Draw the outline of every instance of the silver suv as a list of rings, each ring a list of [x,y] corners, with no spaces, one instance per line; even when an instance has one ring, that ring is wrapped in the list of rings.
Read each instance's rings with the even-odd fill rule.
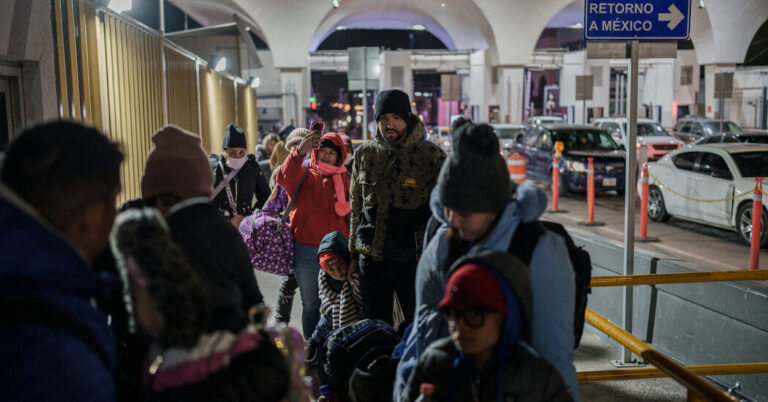
[[[687,143],[693,142],[705,136],[722,133],[737,133],[742,131],[738,125],[731,121],[724,121],[722,132],[720,128],[720,120],[718,119],[694,116],[688,116],[679,119],[673,129],[673,135]]]

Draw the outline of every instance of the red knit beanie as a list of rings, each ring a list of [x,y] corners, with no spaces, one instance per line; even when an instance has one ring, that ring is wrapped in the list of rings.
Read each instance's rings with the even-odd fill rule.
[[[504,317],[506,316],[506,307],[501,287],[496,277],[487,267],[474,263],[468,263],[460,267],[453,272],[447,282],[443,299],[439,302],[438,307],[457,307],[487,309],[497,311]]]
[[[163,194],[169,194],[184,199],[200,196],[208,196],[212,193],[214,180],[212,170],[206,154],[201,145],[200,137],[175,126],[166,126],[153,134],[152,139],[154,146],[150,151],[147,157],[141,182],[142,198],[148,198]]]
[[[319,263],[323,270],[327,272],[328,268],[334,265],[343,260],[340,256],[330,251],[326,251],[321,253],[318,257]]]

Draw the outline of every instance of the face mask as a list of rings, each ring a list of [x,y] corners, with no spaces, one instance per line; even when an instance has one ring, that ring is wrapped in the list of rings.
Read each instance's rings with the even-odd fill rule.
[[[226,161],[227,166],[231,168],[236,170],[241,168],[244,164],[246,160],[246,158],[245,157],[241,158],[230,158],[228,157]]]

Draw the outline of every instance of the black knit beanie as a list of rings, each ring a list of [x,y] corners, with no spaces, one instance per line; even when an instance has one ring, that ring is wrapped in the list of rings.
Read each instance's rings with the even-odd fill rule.
[[[246,143],[246,139],[245,134],[242,128],[237,125],[233,124],[229,124],[225,129],[225,133],[222,144],[222,149],[235,148],[247,148]]]
[[[461,212],[498,212],[504,209],[510,200],[510,185],[509,174],[504,159],[499,152],[499,143],[492,127],[486,124],[477,125],[470,123],[465,123],[456,128],[452,134],[454,144],[454,151],[442,166],[437,185],[440,204],[444,206]]]
[[[410,98],[404,91],[393,89],[395,90],[387,90],[379,92],[376,98],[375,105],[375,121],[377,122],[382,115],[389,113],[393,113],[403,118],[406,122],[410,122],[412,112]]]

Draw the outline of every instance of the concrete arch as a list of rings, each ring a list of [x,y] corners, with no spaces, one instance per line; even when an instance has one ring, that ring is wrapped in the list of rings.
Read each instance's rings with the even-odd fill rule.
[[[511,66],[521,66],[530,62],[531,55],[542,32],[552,18],[561,10],[571,4],[575,0],[537,0],[535,5],[537,12],[533,13],[524,11],[532,8],[525,7],[518,2],[513,2],[506,0],[474,0],[489,22],[492,28],[498,55],[491,60],[494,65]],[[529,2],[529,6],[534,2]]]
[[[341,8],[329,12],[314,34],[310,50],[314,51],[325,38],[330,35],[337,26],[342,25],[359,28],[408,28],[413,25],[422,25],[431,33],[441,40],[450,50],[486,50],[493,44],[491,27],[478,8],[471,1],[461,0],[445,0],[443,8],[439,3],[422,1],[396,0],[389,1],[385,4],[374,0],[345,0]]]
[[[217,25],[229,23],[233,23],[233,15],[237,14],[242,18],[250,25],[251,31],[269,46],[269,43],[258,23],[251,18],[240,6],[233,2],[228,0],[222,0],[218,2],[213,2],[202,0],[175,0],[174,4],[180,8],[204,26]]]
[[[335,31],[338,26],[344,26],[352,28],[385,29],[408,29],[412,26],[418,24],[424,26],[426,30],[442,41],[450,49],[454,50],[458,47],[451,36],[440,23],[430,16],[422,14],[416,10],[408,10],[400,8],[394,8],[388,5],[382,5],[377,8],[367,9],[356,14],[336,13],[329,15],[322,23],[314,36],[309,51],[315,51],[323,41]],[[375,21],[370,20],[373,16],[377,17]],[[345,12],[350,11],[345,8]]]
[[[768,2],[764,0],[733,0],[725,2],[717,0],[704,0],[705,9],[699,9],[694,6],[692,12],[692,36],[697,52],[697,57],[700,64],[736,64],[743,63],[751,40],[760,27],[768,18]]]

